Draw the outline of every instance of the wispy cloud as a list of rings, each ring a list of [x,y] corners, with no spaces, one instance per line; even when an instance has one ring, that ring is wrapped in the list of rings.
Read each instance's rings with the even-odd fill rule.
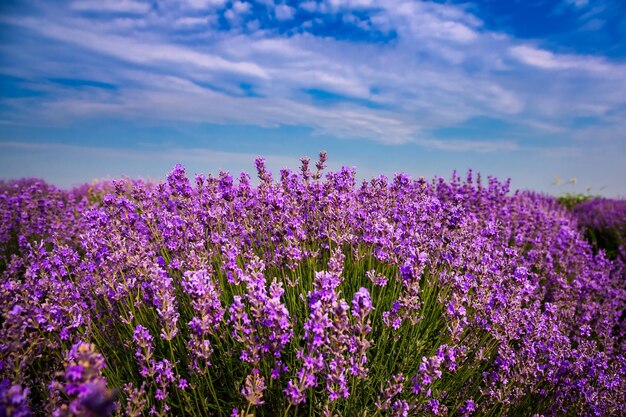
[[[295,13],[295,9],[287,5],[283,4],[279,5],[275,8],[275,14],[277,19],[282,20],[289,20],[293,18]]]
[[[513,57],[523,63],[543,69],[552,70],[569,70],[573,69],[588,72],[593,72],[599,75],[608,76],[614,78],[623,78],[626,74],[626,66],[615,64],[608,64],[605,60],[595,57],[566,54],[556,54],[549,51],[526,45],[518,45],[510,48],[510,52]]]
[[[520,149],[519,144],[513,141],[507,140],[486,141],[482,140],[456,139],[448,139],[444,140],[436,139],[426,139],[424,140],[419,140],[418,143],[426,147],[440,150],[458,152],[467,152],[469,151],[487,153],[503,151],[507,152],[512,151],[516,151]]]
[[[575,138],[590,147],[597,125],[586,128],[588,139],[582,138],[574,120],[584,116],[597,118],[604,133],[626,141],[621,125],[611,120],[610,115],[626,104],[626,65],[606,57],[553,51],[546,45],[519,40],[508,34],[486,29],[481,19],[467,6],[397,0],[357,0],[292,3],[192,0],[185,2],[93,1],[71,1],[68,8],[32,3],[32,11],[19,10],[0,18],[2,26],[21,29],[30,42],[5,42],[1,46],[6,59],[0,63],[0,71],[34,80],[43,97],[2,98],[2,118],[9,121],[38,120],[57,124],[96,118],[145,119],[217,124],[226,123],[266,126],[294,125],[311,127],[317,134],[345,138],[361,138],[391,144],[414,143],[432,149],[489,152],[530,150],[543,140],[544,146],[559,146]],[[436,138],[429,133],[482,115],[529,127],[527,138],[504,136],[500,142]],[[111,92],[89,89],[79,92],[48,83],[49,77],[71,78],[77,75],[116,86]],[[315,100],[310,90],[327,92],[334,100]],[[54,49],[25,52],[21,48],[35,48],[50,43]],[[574,1],[573,6],[587,8],[586,2]]]
[[[11,20],[10,23],[28,28],[52,39],[72,44],[132,63],[152,65],[156,67],[163,65],[186,65],[195,67],[199,70],[209,70],[240,74],[263,78],[268,78],[267,72],[257,64],[249,62],[234,62],[204,51],[195,50],[185,47],[162,42],[156,43],[134,41],[123,36],[98,33],[82,28],[74,28],[57,24],[45,22],[35,19],[26,18]]]
[[[589,4],[589,0],[564,0],[565,3],[569,5],[573,6],[577,8],[581,8],[588,5]]]
[[[78,0],[70,2],[70,9],[78,11],[105,12],[132,13],[137,13],[141,14],[146,13],[152,8],[149,2],[128,0]]]

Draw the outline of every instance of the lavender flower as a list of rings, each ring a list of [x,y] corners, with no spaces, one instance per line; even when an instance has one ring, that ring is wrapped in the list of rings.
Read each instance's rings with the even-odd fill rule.
[[[68,404],[64,404],[52,413],[56,416],[72,416],[105,417],[114,413],[117,409],[116,399],[117,393],[106,388],[106,379],[100,375],[105,367],[104,358],[96,352],[94,346],[83,342],[75,343],[65,357],[64,382],[54,382],[50,385],[53,391],[59,390],[72,400]]]
[[[283,169],[275,182],[261,157],[255,163],[260,181],[256,186],[244,172],[236,180],[228,173],[197,175],[193,184],[179,165],[160,184],[129,179],[100,182],[65,192],[35,179],[0,183],[0,414],[107,415],[119,408],[121,415],[183,415],[193,406],[213,414],[298,414],[342,415],[367,414],[398,415],[511,415],[525,412],[543,415],[626,415],[626,315],[626,249],[618,245],[613,253],[587,241],[583,234],[603,218],[599,211],[566,211],[554,198],[529,192],[511,192],[509,183],[471,173],[430,180],[399,174],[358,183],[355,170],[347,167],[323,175],[328,156],[322,151],[313,173],[306,158],[298,172]],[[613,203],[593,203],[607,214],[611,232],[619,229],[619,213],[612,211]],[[118,399],[106,380],[123,386],[125,396]]]
[[[3,380],[0,384],[0,415],[12,417],[30,417],[32,414],[29,404],[28,398],[31,390],[27,387],[25,388],[18,384],[12,386],[9,380]]]

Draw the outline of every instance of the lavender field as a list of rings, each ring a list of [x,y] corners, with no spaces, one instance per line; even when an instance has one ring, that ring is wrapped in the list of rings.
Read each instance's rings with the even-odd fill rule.
[[[301,169],[272,176],[262,159],[256,159],[258,181],[243,173],[236,179],[226,172],[189,179],[183,167],[177,165],[161,183],[127,179],[89,184],[66,191],[36,179],[0,182],[0,415],[13,416],[351,416],[626,416],[626,255],[618,239],[626,221],[624,202],[586,202],[569,211],[550,196],[509,190],[509,184],[473,175],[432,180],[382,176],[359,184],[354,169],[325,172],[326,154],[315,163],[303,158]],[[618,244],[605,250],[593,230],[616,230]]]

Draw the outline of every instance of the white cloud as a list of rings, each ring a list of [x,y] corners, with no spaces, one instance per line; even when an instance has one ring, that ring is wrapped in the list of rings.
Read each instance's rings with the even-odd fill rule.
[[[287,58],[295,59],[299,58],[312,57],[318,58],[318,55],[312,52],[298,46],[298,43],[293,41],[295,39],[272,38],[266,38],[251,40],[247,38],[232,40],[238,46],[237,50],[244,52],[243,56],[249,53],[270,56],[278,56],[284,59]],[[243,45],[239,45],[240,42],[245,44],[249,47],[247,48]]]
[[[580,27],[581,32],[582,31],[596,31],[601,29],[605,27],[606,23],[606,21],[602,19],[592,18],[594,19],[591,19]]]
[[[247,29],[251,32],[256,32],[260,27],[260,22],[257,20],[250,20],[246,25]]]
[[[340,105],[330,108],[321,108],[314,105],[287,99],[271,98],[235,97],[202,88],[184,79],[154,76],[137,81],[143,85],[128,89],[119,94],[109,94],[107,99],[100,98],[96,103],[92,97],[86,96],[79,98],[73,96],[60,98],[44,104],[35,105],[31,102],[24,102],[26,113],[36,112],[44,119],[57,123],[63,120],[72,120],[78,118],[114,117],[124,119],[152,119],[164,121],[182,121],[198,123],[242,123],[268,127],[274,127],[282,125],[308,125],[321,134],[332,134],[340,137],[351,138],[357,137],[394,143],[406,143],[418,129],[415,124],[392,112],[378,112],[370,110],[356,109],[351,106]]]
[[[581,8],[586,6],[590,3],[589,2],[588,0],[564,0],[565,2],[566,3],[573,6],[577,8]]]
[[[306,1],[299,4],[299,8],[300,8],[308,12],[315,12],[317,9],[317,2],[313,1]]]
[[[528,65],[549,70],[571,70],[571,69],[601,73],[608,75],[617,73],[624,74],[624,69],[614,65],[610,65],[598,58],[576,55],[554,54],[556,53],[526,45],[517,45],[509,48],[510,54],[516,59]]]
[[[226,4],[227,0],[186,0],[182,3],[193,9],[201,10],[211,8],[220,7]]]
[[[224,17],[228,20],[232,22],[233,21],[237,21],[239,17],[232,9],[230,9],[224,12]]]
[[[52,23],[39,22],[32,19],[21,19],[12,22],[41,33],[55,39],[70,43],[127,61],[135,63],[148,64],[169,63],[173,65],[191,65],[201,69],[218,71],[231,72],[244,75],[262,78],[267,78],[268,74],[264,69],[254,63],[246,62],[233,62],[212,54],[176,45],[164,43],[151,43],[136,41],[116,35],[97,34],[86,30],[70,28]]]
[[[380,2],[373,0],[327,0],[325,3],[326,6],[332,9],[338,9],[342,8],[347,9],[359,9],[368,8],[380,4]]]
[[[244,20],[244,16],[248,14],[250,10],[250,4],[240,1],[235,1],[228,10],[224,11],[224,17],[230,21],[231,25],[236,25],[241,24]]]
[[[128,13],[147,13],[151,8],[150,3],[144,1],[124,0],[77,0],[70,3],[70,8],[74,10],[81,11],[109,12]]]
[[[568,62],[565,60],[560,60],[551,52],[527,46],[520,45],[509,48],[512,56],[524,63],[544,69],[567,69],[572,68],[572,63]],[[577,65],[573,66],[577,68]]]
[[[252,15],[249,3],[237,1],[224,13],[231,20],[232,30],[218,31],[217,12],[190,11],[171,5],[125,23],[109,20],[90,21],[87,17],[61,13],[47,18],[0,17],[0,21],[35,31],[52,43],[70,45],[37,54],[14,50],[12,54],[21,64],[11,67],[12,58],[0,66],[4,73],[43,78],[68,78],[79,72],[83,78],[106,81],[119,86],[119,91],[80,94],[70,90],[53,90],[43,98],[3,100],[3,104],[18,110],[1,116],[5,120],[20,112],[30,118],[60,123],[79,118],[116,117],[206,123],[227,123],[263,126],[297,125],[311,127],[316,133],[345,138],[365,138],[389,144],[416,143],[436,149],[490,151],[527,149],[518,137],[502,137],[502,142],[455,139],[433,139],[431,132],[483,116],[498,119],[505,123],[522,124],[539,136],[564,141],[574,136],[571,126],[574,117],[596,117],[605,120],[626,102],[625,66],[603,58],[571,54],[559,54],[484,28],[481,21],[461,6],[400,0],[328,1],[323,7],[346,18],[346,25],[360,25],[363,30],[397,34],[388,42],[350,41],[306,33],[281,34],[266,26],[272,13]],[[613,121],[602,135],[625,138]],[[362,15],[354,11],[373,8],[368,19],[347,18]],[[208,2],[194,1],[193,8],[214,7]],[[329,17],[319,14],[315,24],[323,27]],[[302,10],[313,10],[313,2],[299,4]],[[319,98],[306,90],[321,90]],[[277,17],[280,13],[281,4],[274,9]],[[590,137],[595,126],[585,130]]]
[[[432,38],[461,43],[468,43],[477,39],[478,35],[470,26],[476,23],[474,19],[465,18],[465,14],[453,13],[452,14],[449,7],[435,7],[423,3],[413,2],[405,2],[394,8],[388,10],[389,16],[394,19],[399,21],[394,24],[407,32],[413,37],[420,39],[428,39]]]
[[[295,9],[285,4],[281,4],[275,7],[275,15],[278,20],[290,20],[294,17],[295,11]]]
[[[245,2],[240,1],[236,1],[232,4],[232,8],[237,14],[242,14],[246,13],[250,11],[250,4]]]
[[[200,26],[215,25],[218,21],[218,17],[215,15],[208,15],[210,16],[196,17],[182,17],[175,20],[174,23],[175,26],[183,28],[190,28]]]
[[[457,139],[422,139],[424,140],[418,139],[416,142],[426,147],[441,150],[457,152],[469,152],[467,151],[486,153],[504,151],[516,151],[520,150],[520,146],[516,142],[508,140],[495,140],[491,141],[479,140]]]

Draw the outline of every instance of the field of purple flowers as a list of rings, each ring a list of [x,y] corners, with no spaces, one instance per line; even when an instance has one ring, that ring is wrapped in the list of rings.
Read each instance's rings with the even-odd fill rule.
[[[64,191],[38,180],[0,182],[0,415],[119,416],[439,416],[626,415],[626,277],[623,257],[610,257],[590,244],[577,228],[585,222],[558,204],[554,198],[527,192],[510,193],[507,183],[473,177],[415,181],[402,174],[357,184],[352,168],[324,174],[325,153],[313,168],[305,158],[299,172],[284,170],[275,179],[258,158],[258,186],[245,173],[235,179],[227,173],[190,180],[178,165],[162,183],[123,180],[98,183]]]
[[[626,262],[626,200],[614,200],[610,199],[596,198],[581,203],[574,206],[572,211],[578,222],[579,228],[596,249],[603,248],[610,258],[620,258],[622,262]]]

